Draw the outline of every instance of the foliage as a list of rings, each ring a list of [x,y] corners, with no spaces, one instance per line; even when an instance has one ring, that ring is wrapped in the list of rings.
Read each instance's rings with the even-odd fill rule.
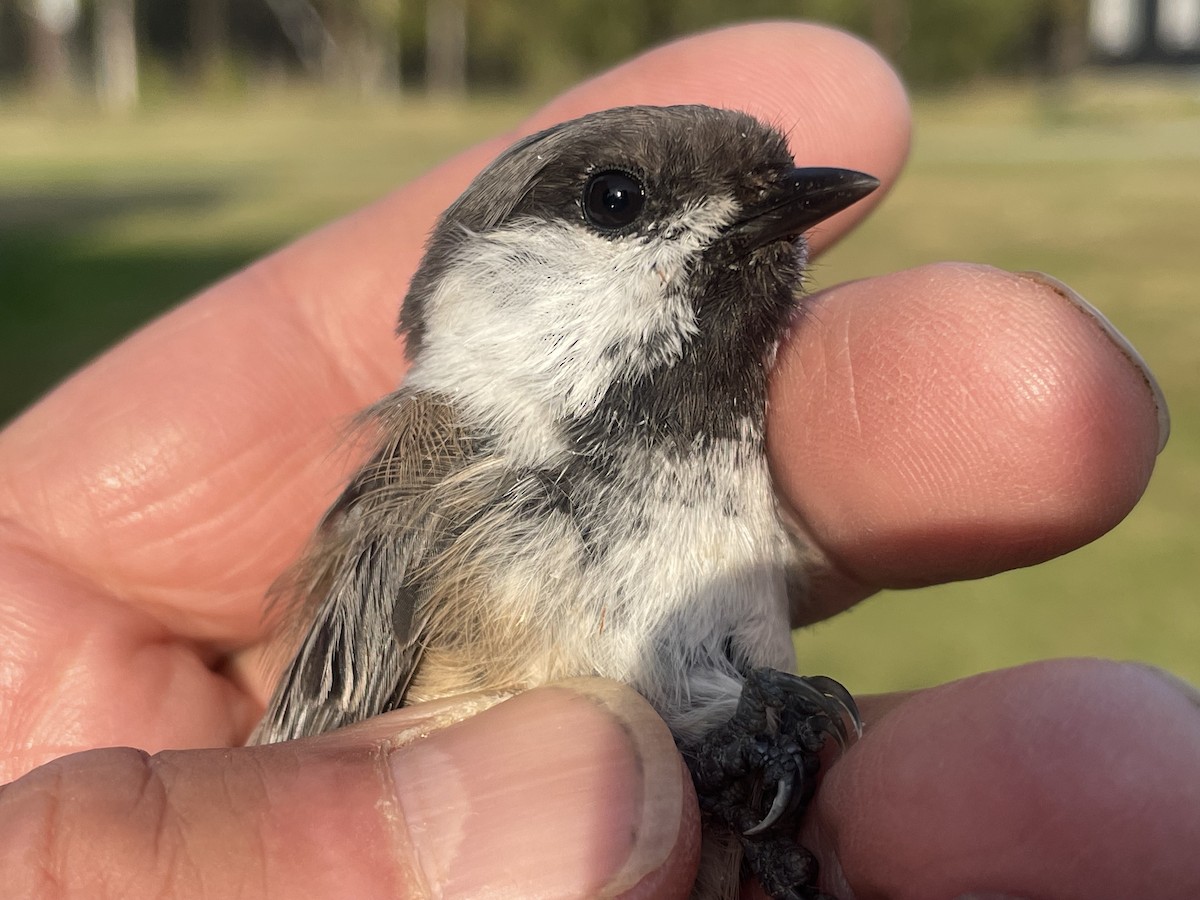
[[[1062,0],[798,0],[744,0],[736,5],[717,0],[530,0],[522,3],[488,3],[475,6],[476,52],[496,56],[506,54],[516,63],[522,84],[537,84],[600,69],[651,45],[678,35],[739,21],[800,17],[841,27],[873,41],[889,54],[910,83],[923,86],[945,86],[985,74],[1028,68],[1039,52],[1037,36],[1055,17],[1054,6]],[[1081,28],[1081,17],[1070,22]]]
[[[736,4],[718,0],[472,0],[468,4],[467,75],[475,89],[544,88],[612,64],[647,47],[693,31],[749,20],[798,17],[833,24],[866,37],[891,57],[911,85],[945,87],[987,74],[1025,70],[1057,71],[1063,66],[1049,64],[1067,35],[1082,46],[1086,12],[1085,0],[743,0]],[[433,40],[429,5],[451,0],[235,0],[137,0],[137,30],[142,52],[180,73],[193,72],[197,59],[219,68],[215,56],[235,56],[240,70],[276,78],[279,73],[353,82],[364,88],[386,89],[400,70],[409,84],[423,82],[427,43]],[[35,58],[45,50],[24,0],[0,0],[0,74],[24,72],[32,79],[47,68]],[[88,0],[76,35],[66,35],[67,49],[84,56],[93,55],[90,7],[104,0]]]

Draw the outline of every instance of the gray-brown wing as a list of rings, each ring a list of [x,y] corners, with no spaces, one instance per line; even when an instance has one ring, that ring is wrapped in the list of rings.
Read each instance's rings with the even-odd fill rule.
[[[450,504],[443,502],[451,487],[472,464],[477,449],[448,404],[433,395],[400,390],[366,413],[382,436],[377,450],[325,515],[306,554],[281,589],[302,638],[250,743],[272,743],[327,731],[400,706],[421,656],[423,628],[430,611],[422,608],[427,592],[422,571],[487,502],[484,496]]]

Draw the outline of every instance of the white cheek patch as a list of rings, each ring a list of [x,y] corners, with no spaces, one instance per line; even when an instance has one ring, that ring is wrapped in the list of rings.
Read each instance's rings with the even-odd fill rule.
[[[681,211],[646,234],[608,239],[576,224],[523,221],[487,233],[468,235],[435,291],[427,298],[421,356],[408,377],[411,385],[447,393],[485,415],[499,417],[529,449],[554,450],[545,443],[555,419],[592,412],[615,381],[634,377],[677,360],[698,329],[687,277],[692,262],[734,217],[738,208],[732,199],[717,197]]]
[[[664,251],[652,260],[651,267],[664,286],[680,280],[687,272],[687,265],[697,252],[711,244],[725,227],[733,221],[738,211],[738,205],[730,197],[713,197],[699,204],[686,207],[674,216],[657,226],[651,246]]]

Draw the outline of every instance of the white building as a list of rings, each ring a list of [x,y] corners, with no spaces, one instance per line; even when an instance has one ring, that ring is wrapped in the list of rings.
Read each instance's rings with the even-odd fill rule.
[[[1101,60],[1115,63],[1130,62],[1146,62],[1200,64],[1200,0],[1089,0],[1089,42],[1094,54]]]

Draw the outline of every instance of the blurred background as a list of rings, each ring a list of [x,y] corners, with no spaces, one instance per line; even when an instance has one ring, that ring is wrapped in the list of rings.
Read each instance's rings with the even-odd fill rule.
[[[804,670],[828,672],[856,691],[908,688],[1047,656],[1090,655],[1149,660],[1200,683],[1200,416],[1200,323],[1195,300],[1200,279],[1200,0],[620,0],[0,0],[0,423],[140,323],[274,247],[387,191],[455,151],[515,123],[541,100],[588,74],[674,36],[740,19],[803,16],[865,35],[893,61],[913,90],[917,128],[911,167],[885,205],[859,233],[816,264],[816,285],[949,258],[1051,272],[1075,286],[1127,334],[1158,373],[1174,412],[1174,432],[1143,503],[1114,532],[1082,550],[1046,565],[975,582],[885,595],[797,636]]]

